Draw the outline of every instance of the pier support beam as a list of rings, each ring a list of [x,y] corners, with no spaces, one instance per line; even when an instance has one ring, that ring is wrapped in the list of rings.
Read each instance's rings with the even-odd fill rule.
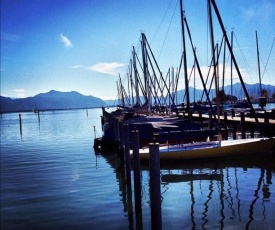
[[[136,224],[136,229],[142,229],[142,218],[141,191],[141,185],[140,166],[139,147],[139,131],[137,130],[133,130],[132,133],[132,140],[133,156],[133,160],[134,180],[134,184],[135,204]]]
[[[245,127],[245,116],[244,112],[241,112],[241,125],[242,135],[242,139],[246,139],[246,135],[245,130],[246,132]]]
[[[143,214],[142,213],[141,206],[141,185],[140,170],[140,166],[139,147],[139,131],[137,130],[133,130],[132,132],[132,136],[133,154],[133,161],[134,179],[135,205],[136,214],[139,215]]]
[[[151,219],[151,225],[152,223],[151,229],[155,229],[160,230],[162,229],[162,225],[161,204],[161,199],[160,178],[160,165],[159,148],[159,144],[157,143],[150,143],[149,146],[149,155],[150,175],[150,191]]]
[[[127,185],[131,185],[131,168],[130,151],[130,147],[129,130],[129,125],[127,124],[125,125],[124,126],[124,150],[126,169],[126,177]]]
[[[20,134],[22,137],[22,123],[21,114],[19,114],[19,118],[20,130]]]

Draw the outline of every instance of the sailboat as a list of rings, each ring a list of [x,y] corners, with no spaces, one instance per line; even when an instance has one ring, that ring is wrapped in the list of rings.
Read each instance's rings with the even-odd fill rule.
[[[245,139],[229,140],[222,140],[221,136],[217,134],[217,140],[208,140],[201,142],[182,143],[174,144],[170,144],[167,142],[166,144],[159,147],[159,154],[160,160],[170,160],[193,159],[203,159],[225,157],[237,156],[252,155],[262,156],[266,153],[271,153],[275,155],[275,137],[266,137]],[[214,44],[214,40],[212,23],[211,4],[215,10],[218,19],[223,32],[233,60],[235,66],[239,76],[245,92],[247,94],[244,84],[233,53],[231,48],[216,4],[214,0],[208,0],[208,7],[210,19],[211,37],[212,49],[213,59],[214,57],[213,63],[215,63]],[[148,147],[139,150],[139,156],[140,160],[148,160],[150,155],[150,148]],[[216,94],[216,98],[218,98],[218,87],[217,78],[215,72],[215,66],[214,69],[215,82]],[[186,24],[186,19],[183,15],[182,4],[182,0],[180,2],[181,8],[182,22],[184,21]],[[219,104],[217,104],[217,109],[218,125],[219,123]],[[255,121],[257,125],[258,121],[255,115]],[[131,153],[131,157],[133,157],[133,150]],[[178,133],[177,135],[179,136],[182,134]],[[253,108],[251,103],[250,102],[251,108]],[[219,100],[216,101],[219,103]],[[184,29],[183,24],[182,27]]]
[[[170,145],[168,144],[159,147],[159,154],[160,160],[183,160],[218,158],[224,157],[243,156],[247,155],[251,156],[253,155],[261,157],[265,154],[275,154],[275,138],[271,137],[269,138],[254,138],[248,139],[226,140],[216,141],[196,142],[185,144]],[[144,148],[139,150],[140,160],[149,160],[150,153],[149,148]],[[133,154],[131,152],[131,157]]]

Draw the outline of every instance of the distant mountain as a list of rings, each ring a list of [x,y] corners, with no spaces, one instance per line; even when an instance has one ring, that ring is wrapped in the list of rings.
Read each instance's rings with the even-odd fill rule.
[[[101,99],[96,97],[90,96],[85,96],[79,93],[74,91],[70,92],[61,92],[53,90],[47,93],[42,93],[32,97],[16,99],[12,99],[7,97],[0,97],[0,104],[1,102],[0,112],[6,112],[27,111],[31,111],[35,109],[43,110],[64,109],[71,109],[86,108],[106,106],[106,103]]]
[[[189,87],[189,91],[190,99],[191,102],[196,101],[196,102],[201,100],[204,101],[206,100],[206,96],[205,93],[202,99],[203,91],[202,89],[194,89],[193,87]],[[245,84],[245,86],[249,95],[249,96],[254,95],[255,100],[256,99],[260,97],[260,89],[259,84]],[[232,93],[234,97],[235,95],[238,99],[242,99],[245,98],[245,94],[242,87],[241,83],[234,83],[232,87]],[[264,89],[268,91],[269,95],[269,97],[272,97],[272,94],[275,93],[275,86],[262,84],[262,89]],[[185,94],[185,90],[184,89],[182,90],[178,90],[177,93],[177,101],[175,102],[179,103],[182,102]],[[228,85],[224,87],[225,93],[231,95],[231,87],[232,86]],[[109,100],[104,102],[110,106],[118,103],[118,101],[116,100]],[[215,91],[216,90],[212,89],[209,94],[210,100],[215,97]]]
[[[254,98],[259,98],[260,96],[260,84],[258,83],[256,84],[245,84],[247,91],[250,96],[254,94]],[[232,88],[233,92],[232,94],[238,97],[243,98],[245,97],[242,87],[241,83],[235,83]],[[275,86],[271,85],[262,84],[262,90],[264,89],[269,93],[269,97],[272,97],[272,94],[275,93]],[[231,94],[231,86],[229,85],[225,87],[225,93],[227,94]]]
[[[110,100],[104,100],[105,103],[109,106],[115,106],[119,103],[118,102],[117,100],[113,100],[109,99]]]
[[[249,95],[249,96],[254,95],[255,100],[256,99],[260,97],[260,88],[259,84],[245,84],[246,89]],[[241,99],[245,98],[245,94],[242,86],[241,83],[234,83],[232,87],[232,95],[238,97],[236,98]],[[193,102],[195,96],[195,101],[200,101],[203,93],[203,90],[199,89],[194,89],[193,87],[189,87],[189,89],[190,101]],[[275,93],[275,86],[262,84],[262,89],[264,89],[268,91],[269,95],[269,97],[272,97],[272,94]],[[182,101],[183,97],[184,99],[185,90],[179,90],[177,93],[178,102]],[[224,87],[225,94],[230,94],[231,96],[231,87],[232,86],[228,85]],[[215,95],[215,91],[216,90],[212,89],[209,94],[210,99],[211,99],[216,96]],[[202,101],[206,101],[206,96],[204,93],[204,98],[203,96]]]

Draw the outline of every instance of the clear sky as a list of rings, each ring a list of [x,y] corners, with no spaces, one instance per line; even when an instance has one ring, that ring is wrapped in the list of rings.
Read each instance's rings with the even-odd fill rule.
[[[141,32],[145,33],[162,71],[166,73],[171,66],[178,68],[182,51],[182,42],[179,4],[179,0],[69,0],[1,0],[1,95],[16,98],[33,96],[39,93],[55,90],[64,92],[77,91],[85,95],[91,95],[105,99],[115,99],[117,95],[116,83],[119,74],[125,80],[133,44],[139,51]],[[275,35],[275,0],[215,0],[229,35],[233,28],[236,39],[234,43],[234,50],[245,81],[250,84],[259,82],[258,75],[255,31],[258,32],[261,65],[263,83],[275,85],[275,46],[270,53]],[[206,44],[209,40],[207,22],[207,0],[183,0],[184,8],[202,69],[209,65],[210,47]],[[215,32],[215,42],[221,42],[221,32],[219,28]],[[188,68],[192,67],[194,59],[188,56]]]

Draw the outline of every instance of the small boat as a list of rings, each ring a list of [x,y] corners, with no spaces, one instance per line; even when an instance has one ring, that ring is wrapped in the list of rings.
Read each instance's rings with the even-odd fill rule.
[[[215,158],[236,156],[255,155],[263,156],[266,153],[275,153],[275,140],[274,136],[269,138],[254,138],[246,139],[228,140],[216,141],[196,142],[185,144],[168,145],[168,144],[159,147],[159,152],[160,160],[167,160],[200,159]],[[149,160],[149,147],[138,150],[139,154],[140,160]],[[133,159],[133,151],[131,151],[131,156]]]

